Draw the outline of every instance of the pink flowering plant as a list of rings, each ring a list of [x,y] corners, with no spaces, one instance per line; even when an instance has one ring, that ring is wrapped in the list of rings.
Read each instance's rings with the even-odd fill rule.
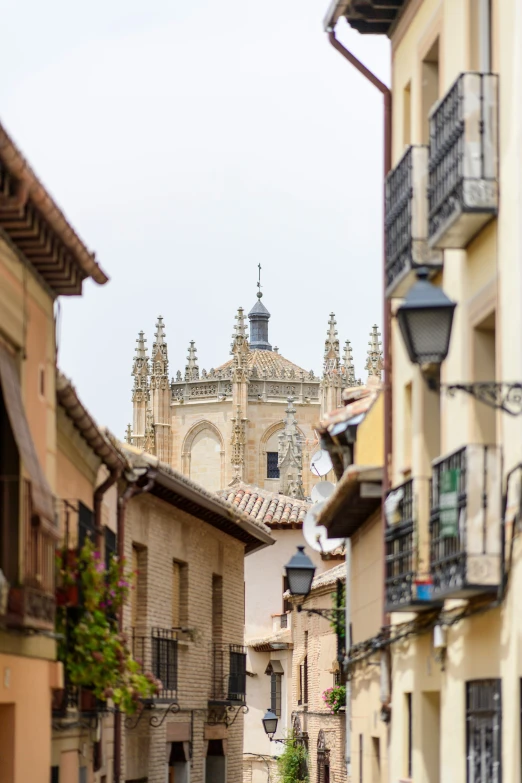
[[[161,688],[161,684],[152,673],[143,673],[140,662],[133,659],[126,635],[119,632],[117,618],[132,588],[132,574],[126,571],[126,563],[113,556],[108,568],[90,540],[86,540],[74,564],[74,576],[78,581],[81,598],[78,620],[72,624],[65,608],[59,614],[59,626],[57,630],[64,636],[60,648],[60,658],[64,663],[69,681],[74,685],[91,690],[98,699],[106,701],[110,698],[116,707],[127,714],[133,714],[138,708],[140,699],[150,698]],[[73,574],[66,574],[64,578],[69,581]]]
[[[341,708],[345,706],[346,702],[346,685],[339,685],[327,689],[323,692],[322,697],[323,700],[329,708],[332,714],[337,714]]]

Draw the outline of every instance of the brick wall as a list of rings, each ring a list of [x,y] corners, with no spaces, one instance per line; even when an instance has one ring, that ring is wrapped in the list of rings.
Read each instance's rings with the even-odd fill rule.
[[[293,716],[299,718],[302,731],[308,733],[309,770],[311,783],[317,781],[317,749],[319,732],[323,730],[329,755],[331,783],[345,783],[347,779],[345,759],[345,738],[346,716],[344,711],[336,715],[330,714],[322,698],[325,689],[334,685],[334,676],[336,656],[336,636],[328,620],[315,615],[309,617],[304,610],[300,614],[294,609],[292,620],[293,636],[293,661],[291,707]],[[306,602],[306,606],[312,608],[331,608],[333,604],[331,595],[335,590],[335,584],[313,592]],[[308,683],[308,699],[305,704],[300,687],[299,668],[307,655]]]
[[[212,584],[222,583],[222,639],[224,645],[243,643],[244,548],[241,543],[194,517],[146,493],[131,500],[127,510],[125,529],[125,548],[127,560],[131,562],[133,545],[137,548],[141,567],[145,562],[147,574],[140,574],[140,588],[138,592],[137,623],[148,631],[153,626],[171,628],[173,591],[172,564],[174,560],[184,564],[182,571],[184,603],[183,612],[190,632],[178,643],[178,687],[177,698],[180,708],[178,714],[168,714],[161,726],[155,728],[149,724],[151,716],[161,719],[165,712],[158,710],[146,710],[136,728],[123,727],[123,780],[147,779],[148,783],[165,783],[167,771],[166,760],[166,741],[179,723],[191,726],[192,752],[191,783],[203,783],[207,740],[219,734],[227,741],[227,783],[237,783],[242,776],[243,715],[239,716],[231,728],[208,726],[208,702],[211,690],[213,656],[212,651]],[[127,630],[132,622],[131,607],[127,606],[124,612],[124,625]]]

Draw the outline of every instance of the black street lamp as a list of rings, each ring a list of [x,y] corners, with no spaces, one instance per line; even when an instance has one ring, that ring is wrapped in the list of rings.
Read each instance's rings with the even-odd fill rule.
[[[310,592],[312,583],[316,569],[309,557],[304,553],[304,546],[298,546],[297,551],[285,567],[290,594],[297,597],[306,597]]]
[[[274,739],[273,735],[274,735],[277,729],[278,722],[278,718],[272,711],[270,706],[262,720],[264,731],[271,741],[283,744],[295,744],[295,738],[285,739]]]
[[[310,592],[316,568],[304,551],[304,546],[298,546],[297,551],[285,567],[288,581],[289,591],[292,596],[306,598]],[[336,607],[331,609],[304,608],[308,615],[316,614],[326,619],[334,620],[337,637],[337,658],[341,666],[344,659],[344,654],[342,642],[344,637],[345,611],[343,605],[343,586],[342,581],[338,579],[336,583]],[[303,611],[302,604],[297,604],[297,612]]]
[[[491,407],[502,410],[514,416],[522,414],[522,382],[502,382],[490,381],[470,383],[441,384],[439,378],[440,365],[446,359],[449,349],[453,319],[456,304],[449,299],[441,289],[431,283],[428,278],[428,270],[424,267],[417,269],[417,280],[408,293],[403,303],[397,311],[397,319],[408,354],[411,362],[419,365],[429,388],[435,391],[444,390],[452,397],[457,391],[463,391]]]

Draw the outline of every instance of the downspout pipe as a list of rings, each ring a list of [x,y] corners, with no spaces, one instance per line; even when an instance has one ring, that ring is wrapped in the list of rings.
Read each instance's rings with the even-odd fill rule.
[[[155,471],[147,471],[148,482],[143,486],[138,486],[137,482],[140,476],[135,473],[125,472],[125,479],[126,485],[122,493],[118,498],[117,513],[117,553],[120,561],[124,559],[125,547],[125,519],[127,506],[132,497],[150,491],[154,485]],[[120,711],[116,711],[114,715],[114,738],[113,779],[114,783],[121,783],[122,727],[122,715]],[[118,628],[120,635],[123,631],[123,609],[121,609],[118,618]]]
[[[389,623],[385,610],[386,599],[385,586],[386,573],[385,546],[386,520],[384,512],[384,502],[390,487],[390,475],[392,448],[392,362],[390,341],[391,335],[391,307],[386,295],[386,247],[384,234],[383,239],[383,261],[382,265],[383,297],[384,389],[384,466],[382,486],[382,524],[383,560],[382,586],[383,604],[383,627]],[[383,201],[385,197],[384,183],[391,167],[392,115],[392,95],[390,89],[357,58],[337,40],[332,28],[328,33],[329,43],[382,94],[384,105],[384,120],[383,179]],[[349,655],[350,644],[351,596],[350,584],[351,574],[351,542],[347,541],[346,554],[346,602],[347,654]],[[351,702],[350,683],[347,683],[346,740],[346,761],[348,777],[351,773]],[[385,230],[383,220],[383,235]]]
[[[384,236],[383,241],[383,294],[384,306],[383,317],[384,371],[384,471],[382,486],[382,511],[383,547],[385,543],[386,520],[384,513],[384,502],[390,487],[390,475],[392,448],[392,363],[390,339],[391,335],[391,310],[390,301],[385,297],[386,285],[386,249]],[[383,94],[384,106],[384,128],[383,175],[384,181],[391,168],[392,112],[392,95],[390,89],[356,57],[338,41],[333,30],[329,30],[328,37],[331,45],[375,87]],[[385,609],[385,548],[383,554],[383,625],[388,625]]]

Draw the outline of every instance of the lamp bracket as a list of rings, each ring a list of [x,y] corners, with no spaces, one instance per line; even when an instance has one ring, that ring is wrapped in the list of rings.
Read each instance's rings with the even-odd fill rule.
[[[345,608],[323,609],[307,608],[303,608],[302,605],[298,605],[297,610],[299,612],[305,611],[309,615],[315,614],[329,620],[334,620],[338,618],[339,614],[343,617],[345,612]]]
[[[248,705],[227,705],[224,709],[220,708],[213,708],[209,709],[207,721],[208,725],[214,725],[223,724],[228,728],[232,726],[240,714],[247,714],[249,710]]]
[[[498,382],[490,381],[469,383],[441,384],[434,376],[428,376],[426,380],[430,389],[434,391],[443,391],[449,396],[454,397],[458,391],[464,392],[490,407],[504,412],[512,416],[522,415],[522,382]]]

